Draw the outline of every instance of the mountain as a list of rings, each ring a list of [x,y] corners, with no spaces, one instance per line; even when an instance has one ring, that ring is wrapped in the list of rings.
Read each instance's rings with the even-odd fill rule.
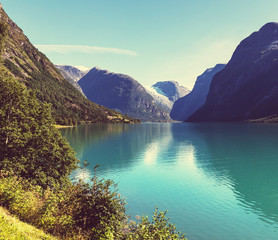
[[[253,33],[239,44],[229,62],[223,70],[214,76],[207,98],[206,103],[187,120],[189,121],[203,121],[226,122],[231,122],[248,121],[267,118],[265,119],[277,118],[278,112],[278,27],[278,23],[268,23],[262,27],[259,31]]]
[[[78,82],[82,77],[90,71],[90,68],[79,66],[60,65],[55,65],[61,72],[64,78],[68,78],[73,80],[74,82]]]
[[[80,68],[67,65],[55,65],[58,69],[64,78],[70,82],[75,88],[85,96],[81,88],[77,82],[91,69],[84,67],[80,69]]]
[[[155,102],[158,106],[169,114],[173,106],[173,102],[169,100],[166,96],[162,94],[157,92],[152,86],[145,86],[146,91],[152,96]]]
[[[175,81],[160,81],[162,82],[158,82],[152,86],[157,92],[167,97],[170,101],[174,102],[180,98],[190,93],[190,90],[187,88],[179,85],[179,83]]]
[[[216,73],[217,73],[222,70],[225,66],[225,64],[217,64],[214,68],[210,68],[205,71],[202,75],[198,76],[192,91],[187,95],[177,100],[174,104],[172,110],[170,114],[171,118],[178,121],[184,121],[204,104],[206,100],[208,94],[212,79]]]
[[[52,115],[58,124],[67,124],[85,122],[126,122],[133,121],[131,118],[124,117],[116,112],[96,104],[88,100],[67,81],[66,81],[58,70],[43,53],[39,52],[31,43],[20,28],[11,20],[2,8],[0,10],[0,27],[1,53],[1,60],[0,65],[6,67],[13,76],[35,92],[38,99],[52,104]]]
[[[78,82],[88,99],[102,105],[115,110],[119,111],[123,114],[127,114],[132,117],[140,119],[144,121],[168,121],[169,117],[168,114],[157,106],[152,96],[146,91],[144,87],[128,75],[113,73],[96,67],[91,70],[82,78]]]
[[[174,103],[177,99],[186,95],[190,92],[190,90],[184,87],[179,85],[178,82],[172,81],[165,81],[161,82],[158,82],[150,87],[145,87],[148,92],[154,99],[157,105],[161,107],[163,109],[168,113],[170,113]]]

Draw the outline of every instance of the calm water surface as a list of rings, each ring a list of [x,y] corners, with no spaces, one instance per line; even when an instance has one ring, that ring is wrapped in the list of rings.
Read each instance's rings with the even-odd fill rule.
[[[119,183],[119,192],[128,199],[127,212],[134,219],[136,215],[151,214],[157,205],[160,210],[168,210],[167,214],[178,229],[185,233],[190,240],[247,240],[251,239],[278,240],[278,125],[248,124],[208,124],[174,123],[172,124],[111,125],[83,126],[61,130],[77,153],[79,160],[88,160],[90,164],[85,174],[89,176],[93,174],[93,169],[96,164],[102,164],[98,169],[99,176],[112,179]],[[82,177],[84,172],[76,171],[73,175]]]

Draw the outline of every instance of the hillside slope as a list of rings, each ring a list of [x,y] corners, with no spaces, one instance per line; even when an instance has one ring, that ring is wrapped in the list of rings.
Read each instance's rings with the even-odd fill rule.
[[[1,26],[6,25],[8,29],[6,38],[4,40],[3,49],[1,57],[4,60],[0,64],[5,66],[12,74],[17,79],[21,81],[29,88],[36,91],[36,95],[41,101],[45,101],[52,104],[52,114],[58,124],[68,124],[84,122],[124,122],[124,118],[128,121],[134,121],[128,117],[124,117],[114,111],[98,105],[88,100],[66,80],[63,77],[56,67],[53,65],[45,55],[37,50],[30,42],[23,32],[8,16],[2,8],[0,10],[0,22]],[[5,30],[2,27],[0,31]]]

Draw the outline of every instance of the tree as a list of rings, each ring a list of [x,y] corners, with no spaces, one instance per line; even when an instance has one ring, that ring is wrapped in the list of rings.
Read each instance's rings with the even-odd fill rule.
[[[0,169],[4,170],[11,171],[18,175],[31,180],[36,184],[46,187],[53,184],[68,181],[67,177],[73,169],[77,167],[77,160],[74,152],[66,141],[61,135],[59,131],[54,126],[54,121],[51,116],[50,104],[39,102],[36,98],[34,92],[27,90],[25,86],[13,79],[6,70],[0,68],[0,161]]]

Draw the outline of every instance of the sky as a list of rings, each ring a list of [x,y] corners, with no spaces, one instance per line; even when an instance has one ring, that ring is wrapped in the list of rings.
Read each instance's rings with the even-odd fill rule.
[[[86,66],[90,68],[97,66],[113,72],[127,74],[146,86],[150,86],[158,81],[174,80],[191,89],[196,79],[200,75],[208,68],[213,67],[219,63],[227,63],[231,57],[237,45],[245,38],[268,22],[278,22],[278,0],[272,0],[174,0],[60,0],[0,0],[4,9],[9,16],[24,32],[32,43],[41,51],[55,64],[78,66]]]

